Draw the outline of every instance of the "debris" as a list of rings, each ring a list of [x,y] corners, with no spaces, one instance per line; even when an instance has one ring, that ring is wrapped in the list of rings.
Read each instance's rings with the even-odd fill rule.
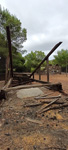
[[[47,85],[45,84],[36,84],[32,85],[24,85],[12,87],[6,89],[5,91],[7,91],[7,92],[11,90],[13,90],[24,89],[28,88],[41,87],[45,87]]]
[[[9,133],[5,133],[6,136],[10,136],[10,134]]]
[[[61,98],[61,94],[57,96],[47,97],[37,97],[34,99],[52,99],[57,98]]]
[[[35,99],[41,99],[41,97],[45,97],[49,95],[54,94],[54,92],[50,92],[52,93],[45,94],[40,97],[35,97]]]
[[[10,148],[7,148],[7,150],[10,150]]]
[[[41,101],[41,102],[29,104],[28,105],[24,105],[24,107],[33,107],[42,105],[46,103],[50,104],[49,103],[52,101]],[[55,102],[55,104],[64,104],[64,102]]]
[[[57,106],[49,108],[47,108],[41,112],[39,113],[43,113],[46,112],[50,110],[63,108],[66,107],[68,107],[68,104],[64,104],[66,105]]]
[[[41,113],[43,109],[44,109],[50,106],[56,102],[56,101],[60,99],[58,97],[56,100],[52,101],[46,106],[43,107],[37,112]]]
[[[42,124],[42,122],[41,121],[29,118],[25,118],[27,121],[38,124]]]
[[[59,92],[63,91],[62,86],[62,84],[61,83],[58,83],[54,84],[50,84],[47,86],[45,87],[51,90],[57,91],[61,91]]]

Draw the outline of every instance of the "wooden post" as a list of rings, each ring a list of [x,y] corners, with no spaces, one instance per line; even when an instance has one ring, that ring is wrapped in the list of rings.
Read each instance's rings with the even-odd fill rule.
[[[12,53],[11,46],[11,42],[10,31],[9,26],[6,27],[7,37],[9,50],[10,63],[10,69],[11,77],[13,77],[13,71],[12,58]]]
[[[47,82],[49,82],[49,60],[47,58],[46,63],[47,61]]]
[[[10,71],[9,69],[10,65],[9,67],[10,63],[10,60],[9,55],[6,59],[6,67],[5,80],[5,84],[6,84],[10,77]]]
[[[41,71],[39,67],[39,80],[41,80]]]

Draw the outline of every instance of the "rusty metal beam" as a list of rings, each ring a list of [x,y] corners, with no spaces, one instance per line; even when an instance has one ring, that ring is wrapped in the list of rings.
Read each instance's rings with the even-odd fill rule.
[[[9,26],[6,27],[7,37],[9,50],[10,63],[10,65],[11,77],[13,77],[13,69],[12,60],[12,56],[11,43],[11,39]]]
[[[34,75],[34,74],[37,70],[44,62],[46,60],[47,60],[50,55],[59,47],[62,42],[60,42],[56,44],[47,55],[42,61],[31,74],[29,77],[29,78]]]

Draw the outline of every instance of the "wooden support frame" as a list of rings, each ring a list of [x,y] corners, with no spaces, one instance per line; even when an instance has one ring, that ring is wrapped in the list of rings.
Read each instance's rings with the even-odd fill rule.
[[[31,74],[29,77],[33,76],[33,75],[40,67],[44,62],[44,61],[48,59],[51,54],[59,47],[62,42],[58,42],[60,43],[57,43],[47,55],[42,61]]]

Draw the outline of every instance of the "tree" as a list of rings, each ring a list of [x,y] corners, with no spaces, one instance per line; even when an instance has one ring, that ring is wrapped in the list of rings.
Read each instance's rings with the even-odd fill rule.
[[[57,55],[54,56],[54,58],[53,62],[56,64],[58,64],[62,67],[66,67],[66,73],[67,71],[68,59],[68,50],[66,50],[62,49],[62,50],[57,52]]]
[[[4,8],[3,11],[0,5],[0,72],[2,69],[5,70],[5,64],[5,60],[9,53],[8,50],[7,38],[5,37],[7,37],[6,34],[6,26],[9,26],[10,27],[11,37],[12,50],[13,62],[13,67],[17,70],[23,70],[24,64],[25,59],[23,58],[21,54],[24,54],[22,53],[26,52],[26,50],[22,50],[23,46],[23,42],[26,41],[26,36],[27,32],[25,28],[23,30],[22,28],[20,20],[15,16],[11,15],[7,9],[5,10]],[[3,65],[4,67],[2,67],[2,62],[4,63]]]
[[[22,54],[18,52],[15,53],[17,54],[13,54],[13,65],[14,71],[21,72],[25,71],[25,67],[24,62],[25,64],[25,59],[26,58],[22,57]]]
[[[19,19],[15,16],[10,14],[8,10],[6,9],[7,10],[3,9],[3,11],[0,5],[0,33],[4,35],[6,40],[6,26],[9,26],[10,28],[11,36],[11,40],[12,44],[16,49],[17,51],[21,52],[23,47],[23,42],[26,41],[26,36],[27,32],[25,28],[22,29],[21,23]]]
[[[25,57],[25,62],[26,70],[29,71],[33,71],[44,58],[45,56],[44,52],[40,51],[34,51],[36,52],[31,51],[31,53],[27,54]]]

